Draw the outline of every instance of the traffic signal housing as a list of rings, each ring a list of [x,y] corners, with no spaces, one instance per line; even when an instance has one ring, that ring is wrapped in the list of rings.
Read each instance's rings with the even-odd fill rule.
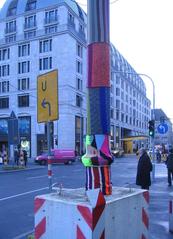
[[[155,121],[154,120],[150,120],[149,123],[148,127],[149,131],[149,135],[150,137],[154,137],[155,131]]]

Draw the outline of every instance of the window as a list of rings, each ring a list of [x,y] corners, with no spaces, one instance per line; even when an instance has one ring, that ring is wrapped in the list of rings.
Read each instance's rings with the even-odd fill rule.
[[[36,35],[36,31],[34,30],[32,31],[28,31],[24,33],[24,37],[26,41],[27,40],[35,37]]]
[[[71,25],[75,25],[74,21],[74,17],[69,11],[68,16],[68,21]]]
[[[8,8],[7,15],[7,17],[16,15],[16,11],[18,2],[18,0],[12,0]]]
[[[125,104],[121,103],[121,111],[124,111],[124,105]]]
[[[52,51],[52,39],[48,39],[46,40],[41,40],[39,44],[39,51],[40,53]]]
[[[116,100],[116,108],[119,109],[120,109],[120,100]]]
[[[3,65],[1,66],[0,67],[0,77],[9,76],[10,72],[10,68],[9,65]]]
[[[45,58],[41,58],[39,61],[39,70],[47,70],[52,68],[52,57],[47,57]]]
[[[113,120],[114,116],[114,111],[111,107],[110,112],[110,116]]]
[[[118,88],[116,88],[116,96],[120,96],[120,89]]]
[[[84,26],[81,24],[79,24],[79,31],[80,33],[84,33]]]
[[[119,116],[120,116],[119,110],[117,110],[116,113],[116,119],[119,120]]]
[[[18,55],[19,57],[28,56],[30,55],[30,44],[24,44],[19,46],[18,47]]]
[[[77,45],[77,56],[81,58],[82,58],[83,54],[83,49],[82,44],[81,46],[78,42]]]
[[[49,34],[56,33],[58,29],[56,24],[55,26],[45,27],[45,34]]]
[[[5,37],[5,42],[7,43],[11,43],[16,41],[16,34],[11,35]]]
[[[53,23],[58,21],[58,10],[56,9],[54,10],[53,10],[45,12],[45,24],[48,24]]]
[[[0,93],[4,93],[9,92],[9,81],[4,81],[0,82]]]
[[[82,63],[79,61],[77,61],[76,65],[77,63],[77,73],[82,74]]]
[[[10,48],[3,48],[5,49],[1,49],[0,52],[0,61],[7,60],[10,58]]]
[[[29,107],[29,95],[19,95],[18,98],[18,107]]]
[[[80,95],[76,95],[76,106],[81,107],[82,107],[82,97]]]
[[[25,23],[24,27],[25,29],[32,28],[36,27],[36,15],[31,16],[25,17]]]
[[[120,77],[118,75],[116,78],[116,84],[118,84],[119,86],[120,82]]]
[[[29,78],[21,78],[23,79],[18,79],[18,90],[28,90],[29,88]]]
[[[28,11],[35,10],[36,9],[36,5],[37,1],[35,0],[28,0],[26,7],[26,9],[24,10]]]
[[[124,122],[124,114],[122,112],[121,117],[121,122]]]
[[[0,100],[0,109],[10,108],[9,107],[9,97],[1,97]]]
[[[83,88],[83,84],[82,79],[78,78],[77,79],[77,90],[81,90],[81,92]]]
[[[16,20],[11,21],[6,23],[6,28],[5,33],[7,34],[11,33],[16,32]]]
[[[21,74],[30,72],[30,62],[28,61],[24,61],[26,62],[22,62],[18,63],[18,74]]]

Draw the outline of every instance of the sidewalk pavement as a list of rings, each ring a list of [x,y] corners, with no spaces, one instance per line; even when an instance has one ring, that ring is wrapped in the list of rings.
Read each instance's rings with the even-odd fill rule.
[[[34,162],[34,158],[29,158],[27,162],[27,166],[26,167],[22,166],[18,166],[20,167],[18,169],[17,166],[14,162],[10,161],[8,164],[8,165],[5,166],[4,164],[0,164],[0,173],[6,173],[19,171],[28,170],[35,169],[39,169],[44,167],[46,166],[41,166],[37,164]],[[7,169],[4,168],[7,167]],[[14,166],[14,170],[13,168]]]
[[[149,218],[150,224],[149,228],[150,234],[150,239],[173,239],[173,235],[169,231],[169,199],[170,195],[173,191],[173,187],[168,187],[167,176],[167,169],[165,164],[163,163],[159,163],[161,164],[156,164],[155,180],[152,184],[150,190],[150,195],[149,214]]]

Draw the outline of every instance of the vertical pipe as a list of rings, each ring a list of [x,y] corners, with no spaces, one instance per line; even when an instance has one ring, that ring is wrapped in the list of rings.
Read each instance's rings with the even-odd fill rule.
[[[110,124],[110,50],[109,27],[109,0],[88,0],[88,44],[87,48],[88,58],[88,70],[87,93],[87,125],[86,148],[86,154],[82,157],[82,161],[86,169],[86,190],[100,188],[104,195],[110,195],[112,192],[112,188],[110,176],[110,165],[113,161],[110,151],[109,146]]]
[[[48,153],[48,174],[49,188],[50,192],[52,189],[52,169],[51,154],[51,150],[50,135],[50,121],[48,121],[47,124],[47,137]]]

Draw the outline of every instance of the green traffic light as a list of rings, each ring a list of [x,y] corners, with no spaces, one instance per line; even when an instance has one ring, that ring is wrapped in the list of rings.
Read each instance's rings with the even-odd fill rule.
[[[149,134],[150,136],[154,136],[154,132],[152,131],[150,131]]]

